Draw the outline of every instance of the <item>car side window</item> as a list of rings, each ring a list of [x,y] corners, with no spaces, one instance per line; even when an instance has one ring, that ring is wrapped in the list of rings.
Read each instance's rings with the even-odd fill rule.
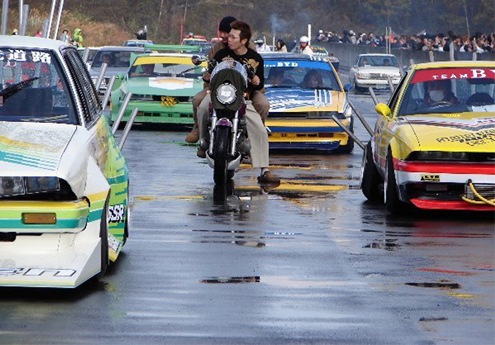
[[[89,128],[94,125],[101,115],[103,109],[99,97],[88,72],[80,56],[75,49],[68,48],[63,51],[64,59],[68,66],[76,87],[77,95],[81,102],[82,110],[82,114],[85,122],[85,126]]]
[[[407,76],[407,72],[402,78],[400,82],[397,86],[388,103],[393,115],[396,111],[396,109],[395,109],[397,105],[398,99]]]

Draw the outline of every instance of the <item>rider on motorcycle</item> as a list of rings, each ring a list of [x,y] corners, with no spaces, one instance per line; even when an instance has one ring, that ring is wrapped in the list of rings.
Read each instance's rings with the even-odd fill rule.
[[[232,59],[248,65],[254,70],[255,74],[249,82],[248,87],[248,92],[249,96],[253,93],[260,90],[264,87],[264,62],[262,57],[254,50],[248,47],[251,37],[251,31],[250,27],[247,23],[240,21],[235,21],[231,24],[231,28],[228,38],[228,47],[219,51],[214,55],[213,60],[219,62],[228,59]],[[250,154],[252,167],[259,167],[261,171],[258,181],[261,184],[280,184],[280,179],[269,171],[269,154],[268,135],[262,119],[253,106],[252,102],[250,98],[246,100],[247,106],[246,112],[247,130],[251,146]],[[208,141],[208,126],[210,95],[208,92],[198,108],[198,120],[200,136],[200,148],[204,153],[207,149]],[[205,78],[209,78],[208,74]]]
[[[218,35],[222,40],[215,43],[209,51],[207,55],[208,60],[212,60],[214,55],[220,50],[228,47],[228,35],[231,29],[230,24],[237,19],[231,16],[226,16],[220,21],[218,29]],[[205,88],[194,96],[192,103],[193,107],[194,126],[190,133],[186,136],[185,141],[189,143],[196,143],[199,139],[199,134],[197,118],[197,109],[206,95],[208,88],[208,82],[205,81]],[[268,116],[270,105],[268,100],[263,92],[256,90],[251,94],[251,100],[256,110],[262,117],[263,123]],[[254,43],[250,42],[249,48],[256,50],[256,47]]]

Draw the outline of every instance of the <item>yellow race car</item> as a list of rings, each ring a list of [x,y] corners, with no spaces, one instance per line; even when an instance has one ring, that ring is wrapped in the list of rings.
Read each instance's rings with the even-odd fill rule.
[[[361,179],[361,189],[368,200],[381,200],[383,190],[383,200],[388,211],[398,213],[405,210],[409,204],[421,209],[495,211],[495,61],[457,61],[417,64],[404,76],[387,104],[376,104],[376,110],[379,115],[374,129],[374,133],[364,152]]]

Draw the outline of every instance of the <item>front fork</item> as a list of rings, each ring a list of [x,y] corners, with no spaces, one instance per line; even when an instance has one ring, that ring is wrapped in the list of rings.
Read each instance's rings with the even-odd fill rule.
[[[237,130],[239,122],[239,116],[238,110],[236,113],[232,122],[226,118],[222,118],[218,119],[215,108],[213,111],[211,121],[210,138],[210,142],[208,152],[211,157],[213,152],[215,129],[217,126],[225,126],[230,127],[232,131],[231,140],[231,151],[230,153],[231,157],[234,157],[237,149],[236,145],[238,132]]]

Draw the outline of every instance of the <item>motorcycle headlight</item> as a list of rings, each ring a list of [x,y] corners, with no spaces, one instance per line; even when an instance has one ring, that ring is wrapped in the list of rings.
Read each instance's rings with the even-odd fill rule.
[[[224,83],[219,86],[218,87],[216,91],[216,97],[219,102],[223,104],[231,104],[235,102],[237,97],[237,93],[236,95],[237,90],[233,85],[228,83]]]
[[[0,177],[0,198],[10,196],[42,193],[56,191],[60,190],[60,185],[58,177],[30,177],[8,176]]]

